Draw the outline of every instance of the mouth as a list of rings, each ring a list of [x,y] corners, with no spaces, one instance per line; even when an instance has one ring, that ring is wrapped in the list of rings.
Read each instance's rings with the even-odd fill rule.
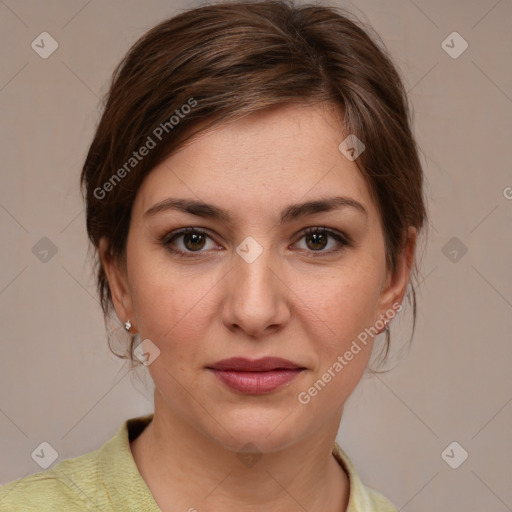
[[[207,367],[222,383],[232,390],[246,394],[260,394],[269,393],[278,389],[290,383],[306,368],[286,359],[272,357],[260,358],[262,359],[252,360],[241,358],[232,358],[220,361],[212,365]]]

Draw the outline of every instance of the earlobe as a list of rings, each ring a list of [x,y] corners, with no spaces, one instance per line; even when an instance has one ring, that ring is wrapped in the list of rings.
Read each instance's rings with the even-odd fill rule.
[[[128,285],[126,268],[124,263],[113,257],[109,249],[107,240],[101,238],[99,246],[99,252],[102,264],[107,277],[111,293],[113,305],[119,320],[123,324],[129,320],[131,324],[131,331],[137,332],[134,323],[134,315],[131,297]]]
[[[387,312],[391,310],[396,311],[396,305],[402,304],[403,299],[409,282],[414,261],[414,257],[417,235],[417,231],[415,227],[410,226],[408,232],[408,237],[402,252],[398,255],[397,259],[396,270],[392,275],[388,274],[386,286],[381,295],[379,314],[385,317],[387,316]]]

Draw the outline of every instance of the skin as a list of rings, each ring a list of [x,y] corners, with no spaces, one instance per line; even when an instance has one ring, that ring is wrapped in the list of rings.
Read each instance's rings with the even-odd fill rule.
[[[411,271],[417,232],[412,226],[395,274],[387,270],[381,219],[358,168],[337,149],[346,136],[338,112],[328,105],[279,106],[205,133],[157,166],[145,179],[133,204],[125,264],[109,259],[104,240],[99,247],[112,291],[116,313],[123,322],[128,318],[141,340],[150,339],[161,352],[148,368],[155,385],[155,411],[153,421],[131,445],[135,462],[161,510],[235,511],[346,511],[349,495],[349,479],[331,453],[345,403],[362,376],[371,354],[372,340],[306,405],[299,403],[297,395],[311,387],[350,346],[354,338],[402,301]],[[205,367],[233,355],[251,358],[277,355],[306,367],[289,385],[265,395],[246,395],[230,390]],[[289,204],[344,195],[362,203],[368,215],[349,207],[311,215],[279,224],[280,213]],[[144,216],[147,209],[170,197],[204,201],[226,210],[233,218],[233,224],[174,210]],[[207,237],[192,239],[180,236],[170,246],[199,257],[186,259],[171,252],[160,241],[169,233],[188,226],[207,230]],[[250,264],[237,254],[236,248],[249,235],[259,243],[263,252]],[[300,233],[306,228],[324,226],[353,240],[345,247],[330,236],[318,239]],[[247,442],[256,446],[261,458],[248,468],[236,455]]]

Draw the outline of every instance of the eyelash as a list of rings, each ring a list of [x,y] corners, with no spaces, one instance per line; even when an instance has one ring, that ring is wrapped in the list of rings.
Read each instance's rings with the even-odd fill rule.
[[[178,238],[186,234],[193,233],[205,236],[211,239],[211,237],[204,229],[193,227],[187,227],[168,233],[161,238],[160,243],[167,250],[179,257],[186,258],[200,258],[205,251],[183,251],[172,247],[171,244]],[[326,251],[321,250],[317,251],[307,251],[311,257],[320,257],[324,255],[331,255],[339,252],[352,245],[351,240],[345,235],[322,226],[323,227],[311,227],[302,231],[297,241],[299,241],[305,237],[317,234],[330,236],[342,246],[337,248]]]

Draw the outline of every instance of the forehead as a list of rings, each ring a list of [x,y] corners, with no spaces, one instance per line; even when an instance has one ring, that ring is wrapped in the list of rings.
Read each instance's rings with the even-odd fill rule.
[[[183,197],[213,203],[233,212],[235,217],[247,212],[277,215],[283,206],[296,202],[337,195],[348,196],[362,203],[370,215],[376,215],[366,183],[355,162],[348,159],[337,148],[349,134],[345,132],[339,112],[328,105],[322,104],[317,106],[291,105],[281,106],[253,114],[242,119],[220,125],[213,130],[203,133],[152,170],[141,185],[134,206],[134,212],[141,214],[153,205],[169,197]]]

